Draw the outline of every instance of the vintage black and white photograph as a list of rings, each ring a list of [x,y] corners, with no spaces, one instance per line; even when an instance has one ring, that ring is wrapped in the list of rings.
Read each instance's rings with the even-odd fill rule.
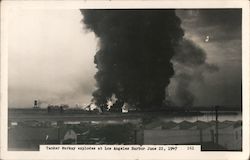
[[[201,152],[222,151],[242,151],[243,122],[242,115],[243,107],[242,82],[243,78],[242,73],[242,8],[165,8],[88,8],[66,9],[37,9],[17,8],[8,13],[8,111],[7,145],[8,151],[39,151],[41,145],[186,145],[201,145]]]

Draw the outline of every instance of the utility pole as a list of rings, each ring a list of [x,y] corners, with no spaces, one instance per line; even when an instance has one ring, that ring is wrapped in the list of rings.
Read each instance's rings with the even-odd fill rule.
[[[218,106],[215,106],[215,114],[216,118],[215,129],[215,137],[216,139],[215,138],[216,141],[217,146],[219,144],[218,141],[218,135],[219,137],[218,128]]]

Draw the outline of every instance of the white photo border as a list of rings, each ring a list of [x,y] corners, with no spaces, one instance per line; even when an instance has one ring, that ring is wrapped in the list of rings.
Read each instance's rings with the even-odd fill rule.
[[[1,159],[15,159],[24,160],[33,159],[31,160],[40,159],[181,159],[184,157],[187,159],[249,159],[249,117],[250,113],[249,106],[249,93],[250,89],[249,82],[250,84],[249,75],[250,71],[249,66],[249,9],[249,3],[247,0],[237,1],[229,1],[225,0],[221,1],[204,1],[198,0],[188,1],[190,0],[176,1],[66,1],[55,0],[53,1],[13,1],[3,0],[1,3],[1,133]],[[104,9],[115,8],[119,9],[136,8],[166,8],[179,9],[226,8],[242,8],[242,115],[243,127],[242,152],[216,151],[189,153],[187,152],[179,154],[167,152],[163,154],[148,152],[107,152],[103,151],[81,152],[50,152],[28,151],[8,151],[7,147],[8,115],[8,69],[8,14],[13,9],[85,9],[89,9],[93,8],[100,9]]]

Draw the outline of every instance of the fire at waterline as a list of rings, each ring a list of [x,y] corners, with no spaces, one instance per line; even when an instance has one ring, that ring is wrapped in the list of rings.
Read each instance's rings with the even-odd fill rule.
[[[184,37],[184,31],[181,26],[181,20],[176,14],[174,9],[162,10],[146,9],[134,10],[128,9],[120,10],[91,9],[87,10],[80,10],[83,16],[82,23],[83,21],[85,31],[94,32],[98,40],[99,48],[94,58],[94,62],[98,71],[95,76],[97,89],[92,94],[93,98],[91,103],[82,107],[88,110],[95,110],[101,113],[112,111],[123,112],[130,109],[140,111],[150,111],[170,110],[176,106],[182,107],[186,109],[194,105],[195,97],[193,93],[189,89],[191,82],[198,79],[202,82],[204,78],[203,76],[206,72],[211,73],[216,72],[219,68],[213,64],[207,63],[205,51],[191,40]],[[47,110],[52,110],[59,107],[62,111],[67,108],[66,106],[50,105]],[[173,87],[172,82],[176,85]]]
[[[184,31],[181,27],[181,22],[174,10],[82,10],[84,29],[95,34],[99,44],[94,60],[97,70],[95,77],[96,81],[96,90],[92,93],[93,99],[87,104],[78,104],[73,107],[66,104],[51,104],[45,100],[35,100],[32,112],[31,110],[9,109],[9,148],[37,148],[41,144],[152,144],[197,144],[202,146],[203,150],[241,150],[242,134],[241,107],[217,106],[195,106],[195,95],[189,88],[192,81],[199,80],[202,84],[204,79],[203,74],[216,72],[219,68],[213,64],[207,63],[205,51],[190,39],[184,38]],[[238,119],[233,115],[230,120],[226,115],[224,120],[221,111],[239,111]],[[209,42],[209,36],[205,41]],[[186,121],[188,116],[192,117]],[[93,113],[96,115],[88,115]],[[44,105],[46,106],[47,114]]]
[[[103,111],[109,109],[110,105],[106,105],[107,100],[111,99],[113,109],[119,109],[125,104],[132,106],[140,110],[157,110],[171,106],[189,107],[194,105],[195,98],[194,94],[190,89],[191,82],[197,80],[203,83],[204,73],[212,73],[218,71],[219,68],[214,64],[207,63],[205,51],[191,40],[184,37],[184,31],[181,27],[181,19],[178,17],[173,9],[165,10],[95,10],[91,9],[89,10],[82,10],[84,29],[90,32],[94,32],[98,40],[99,48],[94,58],[94,62],[98,71],[95,76],[97,87],[93,94],[93,102]]]

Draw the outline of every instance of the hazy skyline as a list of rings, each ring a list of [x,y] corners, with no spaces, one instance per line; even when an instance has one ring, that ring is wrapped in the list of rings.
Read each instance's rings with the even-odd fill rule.
[[[93,32],[84,29],[84,25],[81,21],[83,18],[79,10],[16,10],[10,13],[9,22],[8,35],[9,45],[8,49],[9,57],[9,107],[32,107],[34,99],[38,99],[44,102],[44,107],[48,104],[68,104],[72,106],[76,104],[89,104],[92,97],[92,93],[95,89],[95,81],[94,76],[96,72],[94,61],[94,56],[98,48],[98,41]],[[241,14],[240,10],[234,10],[228,11],[222,10],[218,11],[210,10],[197,11],[185,10],[176,10],[177,14],[180,18],[182,22],[182,27],[185,32],[185,38],[191,40],[205,51],[207,57],[206,62],[213,64],[218,66],[218,71],[211,73],[207,72],[203,74],[204,79],[202,83],[197,80],[192,81],[189,87],[190,92],[195,96],[194,105],[241,105],[241,20]],[[210,17],[216,17],[213,21]],[[170,85],[174,88],[174,82]],[[195,72],[198,71],[194,68]]]
[[[97,45],[96,39],[93,33],[87,32],[83,30],[83,25],[81,22],[82,17],[79,10],[16,10],[16,12],[12,12],[9,19],[9,104],[10,107],[32,107],[34,99],[38,99],[44,102],[44,106],[50,103],[62,103],[66,104],[87,103],[90,101],[95,82],[94,79],[94,75],[96,70],[93,61]]]

